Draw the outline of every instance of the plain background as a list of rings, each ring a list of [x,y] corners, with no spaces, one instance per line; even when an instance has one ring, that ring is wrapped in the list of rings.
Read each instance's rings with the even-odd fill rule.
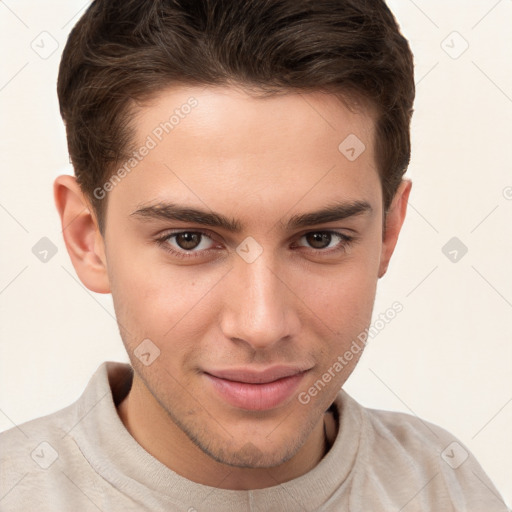
[[[399,300],[404,310],[371,340],[359,365],[345,387],[358,401],[369,407],[407,412],[444,427],[470,448],[508,503],[512,503],[512,267],[512,0],[394,0],[389,3],[415,53],[417,92],[412,132],[413,153],[408,175],[414,182],[407,219],[388,273],[380,283],[375,308],[375,318]],[[80,284],[67,255],[53,201],[52,183],[57,174],[72,173],[55,88],[59,59],[69,32],[89,3],[75,0],[35,2],[10,0],[0,3],[0,33],[2,52],[0,75],[1,132],[0,215],[1,234],[0,269],[0,431],[64,407],[78,398],[98,365],[105,360],[128,361],[115,322],[111,297],[91,293]],[[58,253],[44,264],[32,252],[33,246],[45,236],[56,245]]]

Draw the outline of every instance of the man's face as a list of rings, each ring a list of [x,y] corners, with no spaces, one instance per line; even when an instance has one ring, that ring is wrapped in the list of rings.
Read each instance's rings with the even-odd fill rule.
[[[172,419],[198,447],[220,462],[242,466],[274,466],[290,458],[300,450],[356,364],[360,353],[333,376],[309,401],[301,399],[370,323],[382,250],[382,195],[374,154],[374,121],[368,112],[351,113],[335,96],[318,93],[294,94],[261,99],[231,88],[180,88],[167,91],[139,110],[136,119],[136,149],[148,143],[148,135],[158,144],[109,193],[105,237],[108,274],[120,331],[138,379]],[[200,218],[173,220],[175,209],[198,209],[213,221],[224,218],[233,225],[206,224]],[[350,216],[304,220],[304,215],[342,205]],[[180,109],[181,115],[168,135],[157,128],[192,97],[198,102],[193,108]],[[142,363],[133,351],[147,339]],[[367,148],[359,155],[362,146],[354,143],[354,134]],[[348,137],[349,147],[339,145]]]

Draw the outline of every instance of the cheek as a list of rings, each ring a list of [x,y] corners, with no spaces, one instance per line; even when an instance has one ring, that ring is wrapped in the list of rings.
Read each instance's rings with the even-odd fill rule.
[[[139,266],[118,261],[115,267],[112,294],[117,319],[122,339],[133,365],[149,384],[151,381],[158,390],[155,379],[162,381],[161,390],[174,385],[177,381],[183,386],[189,385],[191,364],[199,359],[201,347],[196,341],[204,337],[204,330],[210,326],[212,313],[201,300],[214,283],[207,280],[191,279],[181,268],[170,272],[170,266],[147,272]],[[146,367],[142,359],[138,360],[143,345],[145,352],[157,354],[155,362]],[[151,340],[151,344],[141,345],[147,339]]]
[[[304,384],[297,397],[299,403],[319,411],[327,408],[355,368],[364,350],[364,343],[359,341],[359,336],[364,333],[371,322],[372,312],[376,289],[376,280],[368,271],[366,266],[353,266],[350,272],[340,273],[337,277],[325,282],[323,286],[311,287],[309,294],[315,298],[310,300],[314,314],[309,316],[317,326],[317,343],[315,347],[317,364],[316,370]]]
[[[109,273],[113,300],[118,320],[135,337],[153,337],[157,340],[163,340],[186,328],[191,332],[202,323],[197,321],[198,316],[203,319],[211,313],[206,306],[208,294],[220,278],[219,271],[200,273],[197,268],[167,264],[161,260],[144,261],[146,254],[140,254],[132,253],[130,258],[115,257],[109,263]]]
[[[297,279],[294,286],[309,309],[314,313],[333,331],[340,333],[344,331],[350,331],[350,326],[359,327],[366,327],[370,320],[377,284],[376,273],[378,266],[376,259],[372,257],[363,258],[359,256],[336,267],[328,268],[309,274],[303,274]]]

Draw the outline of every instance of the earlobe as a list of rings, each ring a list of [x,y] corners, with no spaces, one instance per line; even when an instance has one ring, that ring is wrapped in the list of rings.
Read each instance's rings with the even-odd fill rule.
[[[395,248],[401,228],[405,219],[409,197],[412,186],[412,181],[408,180],[403,180],[396,192],[386,217],[385,226],[386,227],[383,239],[380,263],[378,277],[381,278],[386,272],[388,268],[390,260]]]
[[[81,190],[74,176],[63,175],[56,178],[54,185],[54,197],[56,206],[61,219],[62,230],[65,243],[73,265],[82,283],[90,290],[99,293],[110,293],[110,286],[108,277],[103,237],[99,231],[96,219],[92,209]]]

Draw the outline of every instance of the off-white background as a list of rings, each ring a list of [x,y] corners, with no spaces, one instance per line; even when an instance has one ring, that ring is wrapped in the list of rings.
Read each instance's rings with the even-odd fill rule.
[[[383,312],[397,299],[405,308],[371,343],[345,389],[366,406],[409,412],[441,425],[469,446],[507,501],[512,504],[512,269],[512,0],[391,0],[390,4],[413,48],[416,60],[417,97],[413,125],[413,157],[408,175],[414,183],[408,217],[388,275],[381,281],[374,314]],[[57,410],[77,399],[97,366],[104,360],[128,361],[117,330],[110,296],[93,295],[79,283],[65,249],[52,197],[52,181],[58,174],[70,172],[64,130],[59,114],[55,88],[59,58],[69,32],[88,3],[75,0],[35,2],[10,0],[0,3],[0,34],[2,50],[0,77],[1,132],[0,213],[1,234],[0,271],[0,430]],[[30,249],[43,237],[48,237],[58,248],[58,252],[48,263],[39,262]],[[454,236],[466,245],[469,252],[454,264],[442,253],[443,246]],[[454,58],[464,47],[464,39],[470,46],[459,58]],[[59,46],[51,56],[34,52],[49,52],[54,44]]]

